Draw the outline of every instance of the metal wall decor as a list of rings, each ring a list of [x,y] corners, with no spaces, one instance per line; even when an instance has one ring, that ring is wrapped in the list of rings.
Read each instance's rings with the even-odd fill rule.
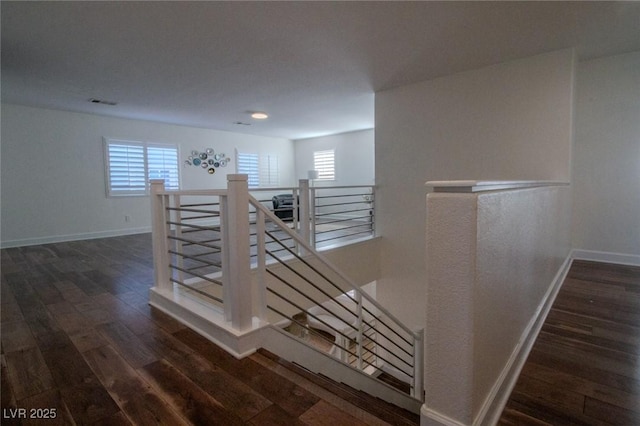
[[[184,166],[192,166],[199,167],[206,170],[210,174],[215,174],[217,168],[224,167],[231,161],[231,157],[227,157],[225,153],[217,153],[211,148],[206,148],[204,151],[192,150],[190,156],[184,162]]]

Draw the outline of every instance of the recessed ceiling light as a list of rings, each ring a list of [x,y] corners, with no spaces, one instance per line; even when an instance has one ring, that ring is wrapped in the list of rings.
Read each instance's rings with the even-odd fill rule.
[[[267,119],[269,115],[263,112],[253,112],[251,115],[252,118],[260,120]]]

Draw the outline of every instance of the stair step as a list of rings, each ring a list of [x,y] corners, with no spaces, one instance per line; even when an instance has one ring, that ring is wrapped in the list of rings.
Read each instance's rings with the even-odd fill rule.
[[[264,349],[258,349],[258,354],[286,368],[314,384],[319,386],[330,392],[338,397],[367,412],[393,425],[418,425],[421,417],[417,414],[370,395],[345,384],[337,382],[323,375],[314,373],[296,364],[283,359],[272,353]]]

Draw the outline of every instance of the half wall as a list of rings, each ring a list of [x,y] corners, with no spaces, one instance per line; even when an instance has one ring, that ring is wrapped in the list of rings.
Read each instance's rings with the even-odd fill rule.
[[[433,182],[436,191],[427,195],[427,252],[425,381],[426,397],[422,412],[422,425],[454,424],[459,425],[493,424],[499,415],[569,264],[571,199],[569,186],[564,184],[533,182]]]

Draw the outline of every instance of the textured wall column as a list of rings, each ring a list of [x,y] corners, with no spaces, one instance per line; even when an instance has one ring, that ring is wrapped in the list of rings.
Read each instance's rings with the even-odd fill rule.
[[[477,216],[477,197],[473,194],[441,194],[433,193],[427,195],[427,264],[425,349],[425,403],[422,409],[422,425],[471,424],[473,420],[473,363],[474,359],[473,336],[473,293],[474,289]]]

